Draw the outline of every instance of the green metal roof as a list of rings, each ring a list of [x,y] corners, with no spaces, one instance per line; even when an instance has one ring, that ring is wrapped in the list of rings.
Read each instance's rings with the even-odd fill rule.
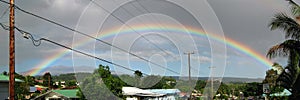
[[[73,89],[71,90],[53,90],[53,92],[55,92],[64,96],[68,98],[78,98],[78,96],[76,95],[78,91],[78,89]]]
[[[1,74],[0,75],[0,82],[8,82],[9,80],[9,76],[8,76]],[[16,82],[23,82],[23,81],[19,79],[15,79]]]

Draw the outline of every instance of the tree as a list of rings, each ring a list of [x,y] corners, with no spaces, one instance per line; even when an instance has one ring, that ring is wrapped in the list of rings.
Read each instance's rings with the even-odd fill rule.
[[[299,19],[300,9],[299,5],[292,1],[293,0],[288,0],[291,4],[291,11],[293,14],[292,18],[283,13],[276,14],[269,25],[271,29],[271,30],[280,29],[284,31],[286,39],[285,41],[272,47],[268,52],[267,55],[269,58],[273,58],[279,56],[288,57],[288,64],[285,68],[283,72],[279,75],[277,80],[277,84],[289,90],[292,94],[291,99],[293,99],[300,98],[300,76],[299,78],[300,72],[299,64],[300,56],[299,58],[300,50],[300,30]]]
[[[197,82],[195,88],[197,91],[201,91],[203,94],[204,89],[206,85],[206,81],[202,80],[197,80]]]
[[[277,85],[277,81],[279,76],[283,71],[283,67],[277,63],[274,63],[272,67],[273,67],[273,68],[267,71],[266,70],[266,75],[264,80],[263,81],[264,85],[265,83],[269,84],[270,88],[270,94],[274,93],[278,93],[283,91],[283,88],[281,86]]]
[[[142,72],[138,70],[137,69],[134,73],[134,77],[136,82],[135,82],[134,86],[139,87],[141,88],[142,86],[141,79],[143,76]]]
[[[174,88],[176,84],[176,80],[174,78],[170,77],[167,77],[165,76],[161,78],[158,83],[157,83],[153,86],[149,88],[156,89],[169,89]]]
[[[80,98],[82,100],[112,100],[116,100],[117,98],[117,96],[112,93],[109,86],[102,81],[103,78],[100,77],[98,73],[94,73],[94,74],[85,78],[80,85],[81,88],[77,94]],[[109,83],[112,84],[114,83]]]
[[[8,72],[4,71],[1,73],[4,75],[8,75]]]
[[[84,80],[80,86],[81,86],[86,98],[90,100],[100,99],[109,100],[114,100],[117,98],[115,97],[124,98],[124,97],[122,94],[122,87],[126,85],[127,84],[120,79],[121,78],[115,77],[113,76],[110,71],[109,66],[107,66],[99,65],[99,68],[94,71],[93,75],[84,79]]]
[[[79,100],[87,100],[80,87],[76,94],[76,96],[80,97],[79,98]]]
[[[247,97],[248,96],[258,96],[263,94],[263,88],[262,90],[263,87],[261,83],[253,82],[251,83],[247,83],[243,91],[245,96]]]
[[[134,72],[135,77],[136,76],[137,77],[143,77],[143,73],[141,71],[137,70]]]
[[[17,73],[15,73],[15,78],[18,79],[22,80],[22,82],[16,82],[15,84],[15,88],[16,98],[20,100],[26,99],[25,97],[29,95],[30,94],[29,92],[29,88],[30,86],[34,86],[36,84],[34,80],[36,79],[32,76],[24,76]],[[31,97],[33,97],[32,95]]]
[[[46,72],[43,76],[43,86],[45,86],[49,88],[52,88],[53,84],[52,76],[51,76],[50,72]]]
[[[220,97],[218,98],[224,99],[228,99],[228,95],[230,92],[230,90],[228,86],[222,82],[221,83],[217,91],[217,94],[220,94]]]

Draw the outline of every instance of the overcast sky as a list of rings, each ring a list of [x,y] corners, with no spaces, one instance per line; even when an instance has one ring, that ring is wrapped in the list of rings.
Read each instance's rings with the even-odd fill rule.
[[[117,63],[135,70],[140,70],[145,73],[149,74],[170,75],[178,76],[180,75],[187,76],[187,56],[182,53],[189,51],[196,52],[191,57],[192,75],[197,76],[208,76],[210,71],[208,67],[210,67],[212,62],[212,55],[220,56],[226,63],[224,76],[231,77],[240,77],[263,78],[266,72],[269,68],[243,52],[228,46],[226,50],[222,49],[217,52],[212,52],[211,42],[216,42],[215,40],[211,41],[206,37],[180,32],[176,33],[168,29],[172,26],[183,30],[188,26],[195,27],[200,30],[205,30],[202,23],[197,21],[193,14],[189,14],[189,10],[184,10],[189,4],[183,4],[179,6],[163,1],[154,1],[148,0],[139,2],[125,3],[128,0],[94,0],[98,5],[87,0],[30,0],[22,1],[17,0],[16,4],[23,9],[57,22],[69,27],[76,29],[114,45],[131,52],[150,61],[160,65],[160,66],[142,60],[95,40],[73,32],[26,14],[16,9],[16,26],[33,34],[35,38],[45,37],[52,40],[67,46],[73,47],[87,53],[95,54],[95,56]],[[207,0],[208,4],[213,10],[224,33],[225,37],[236,41],[248,47],[262,55],[266,55],[267,50],[272,46],[283,41],[284,39],[282,32],[277,30],[271,32],[268,25],[274,14],[281,12],[288,12],[289,9],[288,4],[285,0]],[[31,41],[25,39],[16,31],[16,71],[20,73],[24,73],[39,67],[46,67],[36,74],[43,74],[46,70],[55,73],[86,72],[91,71],[100,64],[107,65],[111,65],[94,59],[73,53],[58,46],[45,42],[37,47],[33,46]],[[0,28],[0,71],[8,71],[8,31]],[[4,13],[8,7],[8,4],[0,3],[0,14],[4,14],[0,21],[8,26],[8,13]],[[134,73],[117,67],[111,68],[120,74]],[[120,33],[110,36],[101,36],[109,30],[116,30]],[[276,61],[284,65],[286,60],[277,57]],[[189,8],[200,9],[202,8],[191,3]],[[70,52],[60,57],[52,57],[52,56],[65,54],[63,52]],[[147,30],[138,30],[138,26],[141,26]],[[178,73],[166,71],[167,68]],[[113,15],[109,15],[106,11],[113,12]],[[222,47],[222,42],[215,45]],[[158,30],[150,29],[157,26]],[[205,19],[205,15],[198,19]],[[125,33],[126,30],[130,30],[129,32]],[[105,9],[101,9],[99,5]],[[222,54],[225,50],[226,54]],[[170,0],[175,2],[177,0]]]

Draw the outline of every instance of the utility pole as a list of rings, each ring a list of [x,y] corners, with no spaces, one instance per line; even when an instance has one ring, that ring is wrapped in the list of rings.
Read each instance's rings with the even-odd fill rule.
[[[48,87],[50,90],[50,74],[48,77]]]
[[[188,55],[188,61],[189,75],[189,83],[191,80],[191,72],[190,59],[190,55],[195,53],[193,52],[185,52],[184,54]]]
[[[15,97],[15,90],[14,92],[15,78],[14,76],[15,72],[15,39],[14,32],[15,34],[14,30],[15,26],[14,25],[15,21],[14,16],[14,0],[10,0],[10,12],[9,21],[10,25],[9,30],[10,30],[9,37],[10,35],[9,40],[10,38],[9,43],[9,100],[16,100],[14,99]]]
[[[209,67],[211,72],[212,77],[211,78],[211,100],[213,100],[213,96],[214,98],[213,93],[213,80],[214,82],[213,77],[213,69],[217,67]]]
[[[190,59],[190,55],[195,53],[193,52],[185,52],[184,54],[188,55],[188,61],[189,75],[189,85],[191,85],[191,72]],[[190,95],[190,100],[192,96],[191,97],[192,92]]]

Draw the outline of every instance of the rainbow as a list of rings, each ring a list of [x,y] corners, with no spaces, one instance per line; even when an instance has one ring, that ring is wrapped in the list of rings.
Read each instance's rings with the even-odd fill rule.
[[[108,38],[112,37],[117,34],[122,34],[124,35],[136,32],[142,33],[163,31],[167,31],[173,33],[187,34],[191,34],[195,36],[208,37],[216,41],[224,44],[242,53],[247,55],[263,65],[268,68],[272,68],[273,62],[268,59],[264,56],[248,47],[247,46],[227,37],[225,37],[225,42],[223,36],[216,35],[203,32],[201,29],[188,26],[188,28],[186,25],[184,29],[174,25],[164,25],[164,28],[158,27],[160,25],[152,24],[144,24],[142,25],[133,25],[132,24],[130,28],[123,28],[122,31],[119,31],[119,27],[112,28],[108,30],[106,30],[100,33],[97,38],[105,39]],[[69,50],[63,49],[54,55],[50,57],[49,57],[40,63],[38,64],[31,70],[26,73],[28,75],[35,75],[40,74],[43,70],[48,68],[52,64],[56,62],[57,60],[70,53],[72,52]],[[95,41],[93,40],[94,41],[89,40],[91,41],[77,42],[81,44],[77,44],[73,45],[74,48],[79,47]]]

